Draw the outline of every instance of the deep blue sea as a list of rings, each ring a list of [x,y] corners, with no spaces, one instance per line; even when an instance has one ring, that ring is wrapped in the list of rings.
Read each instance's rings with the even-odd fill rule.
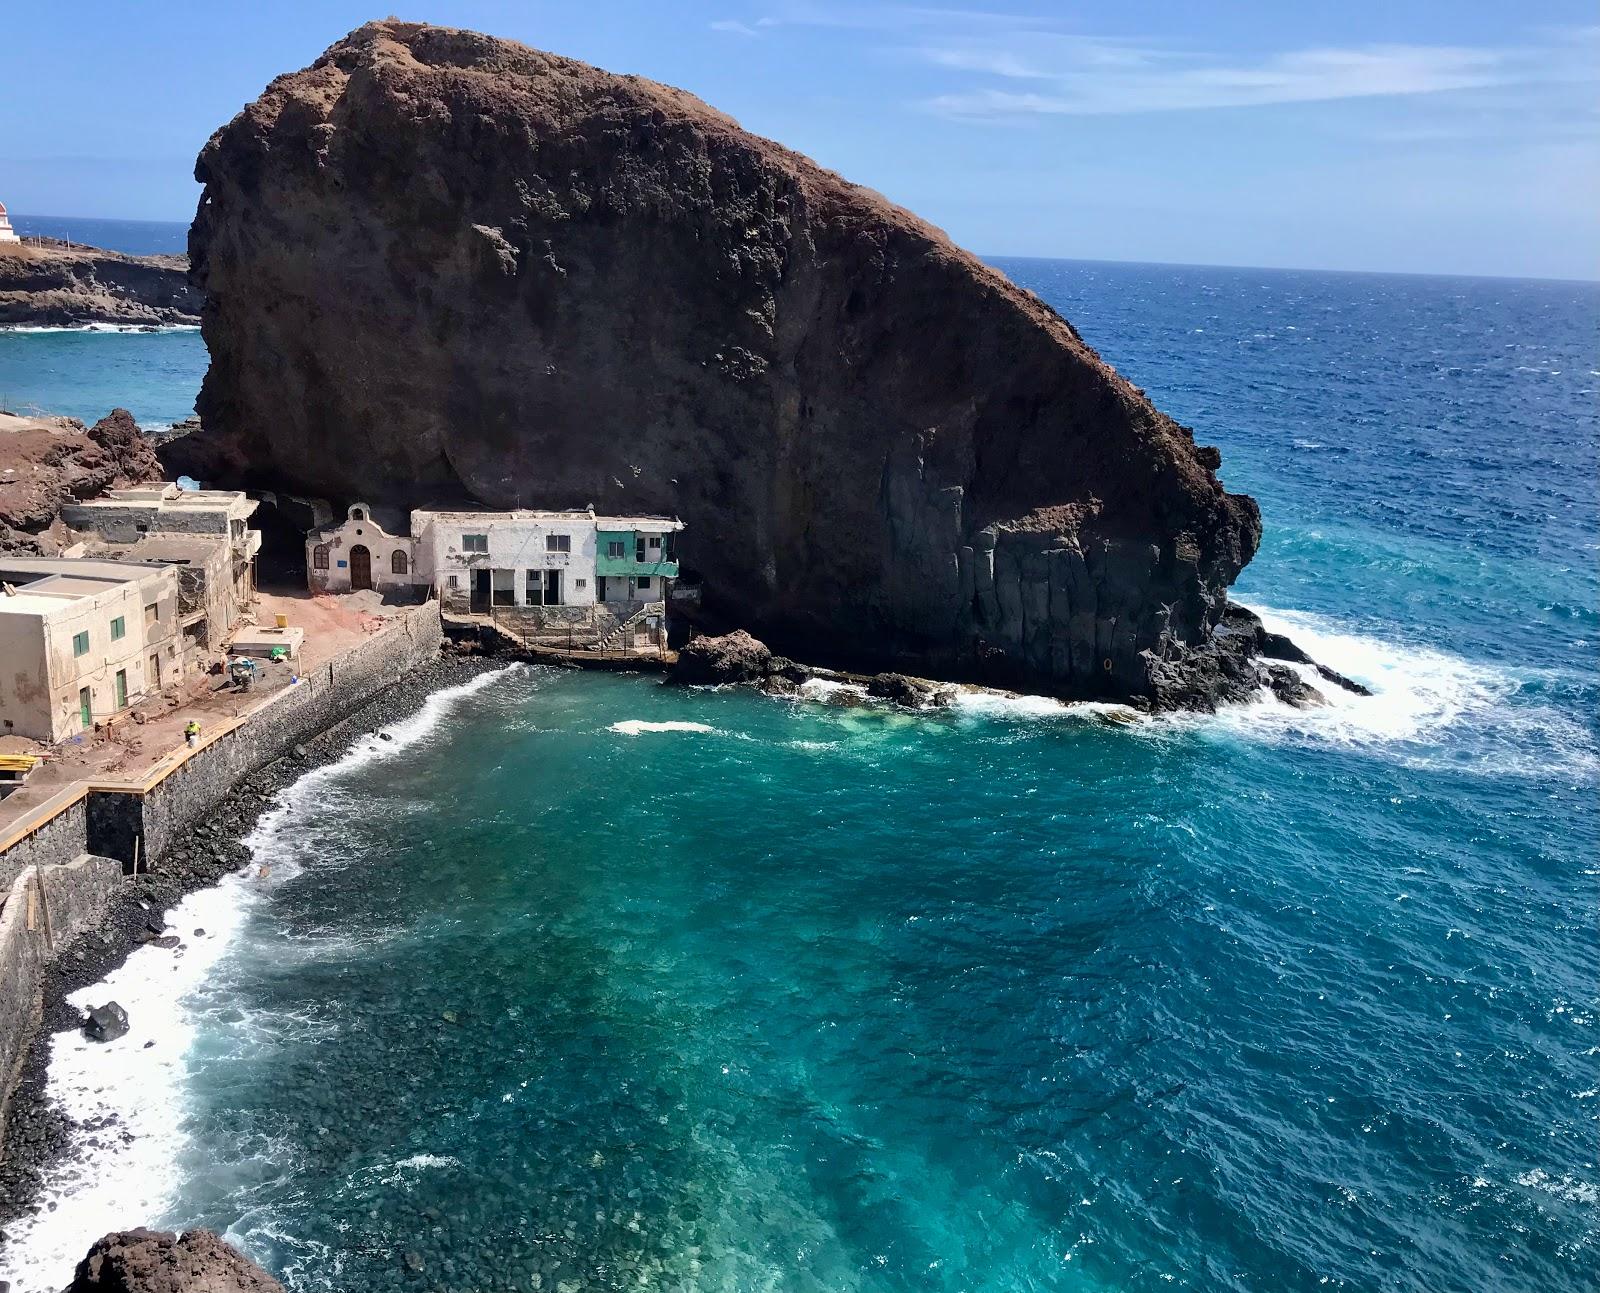
[[[194,936],[183,959],[146,947],[106,987],[134,1016],[116,1071],[70,1033],[56,1040],[51,1092],[82,1115],[115,1103],[135,1138],[57,1176],[54,1212],[18,1229],[0,1267],[26,1293],[55,1287],[94,1234],[133,1222],[217,1227],[300,1290],[1164,1290],[1489,1290],[1588,1293],[1600,1272],[1600,917],[1600,286],[1013,260],[1000,266],[1070,317],[1091,344],[1224,455],[1224,479],[1262,501],[1267,537],[1237,594],[1378,694],[1303,713],[1265,701],[1219,714],[1108,725],[1098,709],[977,694],[937,717],[515,667],[453,692],[282,795],[253,841],[269,871],[190,898],[175,920]],[[114,360],[71,357],[77,338],[0,336],[0,373],[65,407]],[[191,399],[204,359],[197,340],[172,335],[168,377],[148,376],[151,409]],[[106,358],[146,338],[95,337]]]

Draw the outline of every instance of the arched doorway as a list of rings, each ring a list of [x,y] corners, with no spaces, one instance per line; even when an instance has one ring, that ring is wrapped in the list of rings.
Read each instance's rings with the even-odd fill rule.
[[[350,570],[351,588],[357,590],[373,588],[370,550],[364,545],[356,544],[350,550]]]

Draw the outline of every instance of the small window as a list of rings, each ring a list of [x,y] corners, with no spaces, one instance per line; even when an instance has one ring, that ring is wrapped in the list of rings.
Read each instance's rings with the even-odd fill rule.
[[[652,536],[648,538],[648,547],[652,553],[659,553],[663,542],[659,536]]]
[[[564,534],[549,534],[546,538],[546,552],[551,553],[571,553],[571,536]]]
[[[125,637],[126,631],[125,618],[121,616],[117,616],[111,621],[110,630],[110,636],[112,641],[118,641]]]
[[[145,623],[148,626],[157,624],[159,621],[159,608],[158,604],[153,603],[145,605],[144,609]]]
[[[402,550],[395,550],[391,557],[391,572],[396,575],[407,575],[409,571],[409,563],[407,554]]]
[[[646,543],[643,536],[636,536],[636,545],[635,558],[636,562],[642,564],[646,562]]]
[[[583,578],[579,578],[575,580],[575,587],[578,589],[587,589],[587,580]]]
[[[636,584],[637,590],[641,592],[647,592],[651,590],[652,586],[652,578],[648,576],[642,576],[637,579]]]
[[[317,544],[313,550],[313,567],[318,570],[327,570],[329,566],[329,546],[325,544]]]
[[[626,545],[625,541],[619,540],[610,540],[608,544],[607,554],[610,559],[624,559],[626,556]]]
[[[453,590],[459,589],[459,577],[454,574],[448,575],[448,587]]]
[[[73,642],[74,657],[81,657],[88,654],[89,648],[89,634],[86,630],[74,635]]]
[[[462,534],[462,548],[464,552],[486,554],[489,550],[487,534]]]
[[[360,507],[352,507],[349,517],[353,520],[365,520],[367,516],[365,509]]]

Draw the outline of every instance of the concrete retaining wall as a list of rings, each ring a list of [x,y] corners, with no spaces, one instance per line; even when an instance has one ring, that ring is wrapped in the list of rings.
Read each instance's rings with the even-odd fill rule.
[[[62,797],[65,806],[52,813],[53,801],[40,806],[42,824],[22,836],[10,847],[0,854],[0,895],[6,894],[22,871],[36,864],[56,864],[88,852],[86,796],[77,790],[63,791]]]
[[[39,1017],[41,983],[52,950],[44,929],[44,909],[48,905],[54,946],[59,947],[98,919],[112,890],[132,868],[137,846],[141,869],[157,866],[173,840],[200,821],[244,778],[345,719],[417,665],[436,657],[443,638],[437,602],[408,609],[393,625],[355,649],[314,671],[240,720],[233,720],[204,735],[198,749],[186,748],[154,767],[143,783],[80,783],[35,810],[0,853],[0,893],[5,900],[0,912],[0,1136],[4,1129],[3,1108],[14,1082],[17,1062]],[[45,902],[27,897],[36,875],[43,876]]]
[[[93,851],[132,863],[136,838],[141,857],[158,863],[173,841],[198,822],[246,777],[346,718],[418,664],[437,656],[442,639],[437,603],[429,603],[406,611],[391,628],[310,674],[249,715],[244,722],[207,742],[157,783],[138,796],[97,791],[90,796],[87,814],[88,835]]]
[[[122,878],[122,863],[110,858],[83,856],[62,865],[28,866],[12,881],[0,918],[0,1138],[4,1135],[6,1105],[25,1046],[39,1020],[45,969],[55,950],[98,921],[111,890]]]

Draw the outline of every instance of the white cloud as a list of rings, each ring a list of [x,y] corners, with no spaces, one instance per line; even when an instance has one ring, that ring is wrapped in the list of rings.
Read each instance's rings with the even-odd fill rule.
[[[1505,51],[1456,46],[1386,45],[1292,51],[1247,64],[1122,43],[1081,41],[1056,44],[1068,56],[1034,78],[1049,82],[1048,87],[1022,93],[988,86],[936,96],[922,105],[939,114],[968,120],[1054,115],[1098,115],[1197,110],[1384,96],[1414,95],[1483,88],[1509,82],[1515,73]],[[929,58],[935,65],[983,70],[978,59]]]
[[[714,20],[709,23],[709,28],[714,31],[752,37],[759,35],[758,31],[747,23],[737,20],[726,19],[722,20]]]

